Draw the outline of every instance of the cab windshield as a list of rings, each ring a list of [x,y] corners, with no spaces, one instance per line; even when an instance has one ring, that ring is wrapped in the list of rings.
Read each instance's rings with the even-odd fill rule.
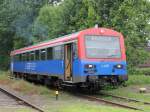
[[[121,56],[120,48],[119,37],[111,36],[91,36],[87,35],[89,36],[85,36],[85,40],[86,56],[89,58],[120,58]]]

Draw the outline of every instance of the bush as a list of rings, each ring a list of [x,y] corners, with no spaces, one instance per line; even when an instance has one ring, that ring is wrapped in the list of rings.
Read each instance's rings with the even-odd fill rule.
[[[129,75],[128,81],[126,82],[128,86],[129,85],[139,85],[146,84],[150,84],[150,76],[146,76],[141,74],[137,75]]]
[[[150,68],[136,68],[135,71],[135,73],[133,74],[138,75],[150,75]]]

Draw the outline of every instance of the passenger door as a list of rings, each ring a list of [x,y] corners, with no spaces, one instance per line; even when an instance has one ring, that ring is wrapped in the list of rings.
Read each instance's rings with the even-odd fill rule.
[[[65,60],[64,58],[65,62],[65,75],[64,73],[65,78],[64,76],[65,81],[72,81],[72,60],[73,62],[72,57],[72,43],[68,43],[70,44],[66,44],[64,48],[65,48],[65,58],[64,56]]]

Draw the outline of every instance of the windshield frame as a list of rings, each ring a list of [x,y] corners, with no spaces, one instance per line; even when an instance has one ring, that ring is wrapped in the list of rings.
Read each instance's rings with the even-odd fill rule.
[[[85,53],[85,57],[88,59],[121,59],[122,57],[122,52],[121,47],[120,36],[115,36],[117,35],[113,36],[115,35],[84,35],[84,43]],[[118,57],[109,57],[111,58],[107,57],[102,57],[104,58],[96,57],[92,57],[88,56],[87,52],[86,41],[86,36],[103,36],[103,38],[108,38],[111,37],[118,38],[119,42],[120,56]],[[108,36],[109,37],[107,37],[107,36]]]

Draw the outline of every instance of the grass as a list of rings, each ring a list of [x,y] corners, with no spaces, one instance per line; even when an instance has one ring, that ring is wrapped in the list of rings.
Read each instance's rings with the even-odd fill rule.
[[[8,85],[10,86],[17,91],[20,91],[26,94],[33,94],[46,95],[50,93],[50,92],[54,92],[55,91],[50,91],[50,90],[43,86],[37,86],[32,83],[29,83],[23,80],[14,80],[10,79],[9,74],[11,73],[7,72],[4,72],[0,71],[0,84]],[[150,84],[150,76],[140,75],[129,75],[129,79],[126,83],[128,86],[133,85],[139,85]],[[119,89],[121,89],[120,87]]]
[[[0,112],[38,112],[36,111],[31,110],[33,109],[21,108],[17,109],[15,108],[0,108]]]
[[[40,85],[38,86],[32,83],[28,83],[27,81],[22,80],[10,79],[9,74],[11,73],[7,72],[2,72],[1,70],[0,75],[0,84],[5,85],[6,85],[17,91],[21,92],[25,94],[34,95],[34,94],[39,95],[48,95],[54,91],[48,89],[45,87]]]
[[[135,69],[135,73],[139,74],[143,75],[141,74],[146,75],[150,75],[150,68],[148,67],[144,67],[146,68],[137,68]]]
[[[148,86],[150,87],[150,85],[135,85],[137,86],[132,85],[132,86],[125,87],[121,88],[121,87],[117,89],[109,90],[105,91],[106,93],[110,93],[114,95],[125,96],[126,97],[133,98],[145,101],[150,102],[150,96],[149,98],[150,94],[150,93],[139,93],[139,88],[142,87],[147,87],[145,86],[149,87]]]
[[[140,75],[129,75],[128,78],[129,76],[128,80],[129,79],[126,83],[128,84],[126,85],[139,85],[146,84],[150,84],[150,76]]]
[[[150,93],[144,93],[146,94],[142,93],[144,94],[139,93],[139,88],[147,87],[145,88],[150,89],[150,76],[140,75],[129,75],[129,80],[126,82],[127,86],[128,87],[120,87],[116,89],[109,89],[105,90],[106,93],[110,93],[114,95],[118,95],[127,97],[132,98],[133,98],[145,101],[150,102],[150,97],[148,97],[150,94]]]
[[[132,98],[147,102],[150,102],[150,76],[140,75],[129,75],[129,80],[126,82],[127,86],[128,87],[120,87],[116,89],[110,89],[104,90],[104,92],[109,93],[115,95],[123,96],[125,97]],[[146,105],[139,103],[126,102],[127,105],[135,106],[140,108],[144,109],[145,112],[149,112],[150,108],[149,105]],[[147,88],[147,92],[145,93],[141,93],[139,92],[139,88],[144,88],[142,87]],[[119,101],[111,97],[104,97],[104,99],[107,99],[113,101],[119,102]],[[120,101],[120,103],[124,103],[124,101]]]
[[[141,112],[139,111],[132,110],[128,109],[125,109],[117,107],[105,106],[105,104],[101,104],[96,102],[92,102],[90,101],[84,100],[74,97],[70,98],[72,99],[68,99],[68,98],[64,100],[65,99],[61,99],[58,101],[56,101],[52,103],[52,102],[51,100],[51,105],[48,106],[46,110],[48,110],[45,112]],[[68,97],[70,97],[69,95]]]
[[[29,83],[23,80],[17,80],[19,81],[14,81],[16,82],[12,83],[11,88],[12,88],[17,91],[23,92],[25,94],[31,94],[29,95],[35,94],[42,95],[46,95],[50,93],[50,90],[49,90],[45,87],[38,85],[40,86],[37,86],[31,83]]]
[[[29,83],[23,80],[19,80],[11,79],[9,77],[9,72],[0,72],[0,84],[6,85],[10,87],[15,90],[27,95],[41,95],[46,96],[47,104],[44,105],[44,110],[45,108],[46,112],[140,112],[138,111],[131,110],[119,108],[118,107],[104,106],[104,104],[100,104],[98,103],[80,99],[80,98],[75,97],[64,92],[60,92],[59,99],[58,101],[55,100],[54,91],[54,90],[47,89],[46,87],[40,86],[38,84],[38,86],[31,83]],[[119,95],[133,98],[137,98],[141,100],[148,101],[150,101],[150,96],[149,98],[147,94],[140,94],[136,92],[136,88],[142,87],[146,85],[150,84],[150,78],[149,76],[137,75],[133,75],[129,76],[129,79],[127,83],[128,87],[121,87],[117,89],[109,90],[108,90],[105,92],[111,93],[115,95]],[[30,112],[30,111],[23,109],[22,110],[14,111],[17,112]],[[147,108],[146,106],[145,108]],[[0,110],[1,112],[1,108]],[[4,111],[6,111],[5,109]],[[11,112],[13,112],[12,110]]]
[[[0,71],[0,84],[5,84],[5,85],[10,84],[14,81],[12,80],[8,77],[9,72],[6,72]]]
[[[105,99],[118,103],[127,105],[131,106],[144,110],[144,112],[149,112],[150,108],[150,106],[148,105],[146,105],[140,102],[131,102],[120,99],[118,99],[110,97],[102,97]]]
[[[96,105],[82,104],[73,104],[75,105],[71,105],[67,107],[62,109],[61,112],[139,112],[137,111],[124,109],[112,107],[105,106],[99,105],[100,106]]]

